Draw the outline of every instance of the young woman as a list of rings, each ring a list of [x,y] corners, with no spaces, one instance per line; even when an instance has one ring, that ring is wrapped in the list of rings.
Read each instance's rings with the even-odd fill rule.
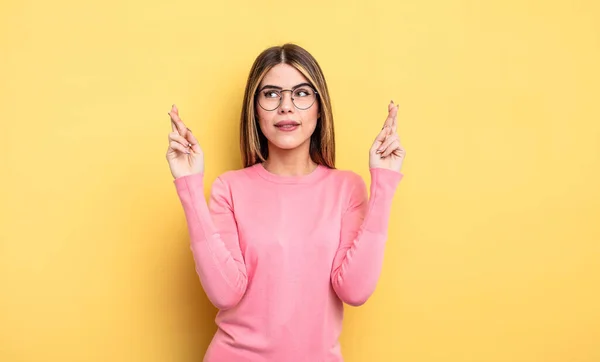
[[[388,106],[388,116],[369,152],[370,198],[364,180],[354,172],[334,169],[335,152],[333,116],[326,82],[318,62],[304,49],[292,43],[264,50],[255,60],[247,81],[241,115],[240,142],[244,168],[223,173],[212,184],[208,206],[204,197],[204,163],[203,152],[196,138],[180,118],[175,104],[169,113],[172,125],[167,156],[175,187],[186,217],[196,271],[208,298],[219,310],[216,318],[217,330],[203,361],[311,361],[343,361],[338,338],[341,332],[344,302],[355,307],[364,304],[375,289],[382,265],[391,205],[394,193],[403,175],[400,171],[405,154],[397,133],[397,107],[392,101]]]

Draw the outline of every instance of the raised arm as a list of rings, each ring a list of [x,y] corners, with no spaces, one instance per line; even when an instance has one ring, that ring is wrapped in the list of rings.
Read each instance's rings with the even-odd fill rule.
[[[246,290],[248,280],[245,265],[240,248],[235,218],[231,204],[231,195],[228,187],[219,177],[213,182],[208,206],[204,198],[202,173],[176,178],[174,182],[185,213],[190,237],[190,246],[195,264],[195,268],[204,289],[210,301],[219,309],[228,309],[234,307],[240,301]]]
[[[357,176],[351,192],[349,205],[342,218],[340,246],[334,259],[331,278],[333,288],[341,300],[348,304],[356,306],[365,303],[375,289],[381,271],[388,232],[388,225],[393,197],[398,184],[404,175],[400,172],[406,153],[400,142],[397,132],[397,116],[398,108],[392,101],[388,106],[388,116],[382,129],[375,139],[370,150],[369,162],[371,177],[370,197],[367,198],[366,186],[362,178]]]
[[[169,114],[173,131],[169,135],[169,147],[166,155],[178,195],[183,206],[190,237],[190,245],[195,263],[195,268],[204,289],[210,301],[219,309],[227,309],[235,307],[246,291],[247,281],[246,269],[239,245],[236,223],[231,202],[231,193],[226,183],[220,177],[213,183],[208,206],[204,197],[204,159],[202,150],[197,139],[181,120],[177,108],[174,104]]]
[[[381,168],[370,168],[371,178],[370,197],[368,198],[365,182],[358,176],[351,193],[349,205],[342,218],[340,245],[335,255],[331,277],[332,286],[339,298],[348,305],[358,306],[364,304],[375,290],[382,268],[385,246],[388,234],[388,227],[392,201],[396,187],[402,177],[401,173]]]

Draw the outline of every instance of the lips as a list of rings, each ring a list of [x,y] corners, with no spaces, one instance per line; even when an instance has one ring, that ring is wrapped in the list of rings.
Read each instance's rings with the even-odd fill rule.
[[[275,124],[275,128],[276,126],[278,130],[286,132],[290,132],[296,130],[299,126],[300,128],[300,123],[295,121],[289,120],[283,120],[285,121],[280,121],[276,123]]]
[[[282,120],[284,121],[280,121],[275,124],[276,127],[280,127],[287,126],[287,127],[294,126],[298,126],[300,123],[296,121],[288,120]]]
[[[296,130],[300,125],[300,123],[295,121],[289,120],[284,120],[276,123],[275,126],[279,131],[290,132]]]

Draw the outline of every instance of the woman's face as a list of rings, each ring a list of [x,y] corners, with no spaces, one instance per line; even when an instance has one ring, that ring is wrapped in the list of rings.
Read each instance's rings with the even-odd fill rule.
[[[319,114],[319,103],[316,95],[312,94],[313,89],[305,86],[311,84],[300,72],[290,65],[281,63],[275,66],[265,75],[259,86],[259,91],[256,96],[256,107],[260,129],[270,143],[269,147],[275,147],[286,150],[294,149],[303,146],[309,149],[311,136],[316,127]],[[310,100],[314,98],[314,102],[308,109],[298,109],[292,101],[292,95],[295,99],[296,105],[305,108],[310,104]],[[277,95],[274,91],[280,91],[281,101],[277,109]],[[284,90],[296,89],[292,92]],[[275,108],[271,111],[265,110]],[[261,105],[265,105],[264,109]]]

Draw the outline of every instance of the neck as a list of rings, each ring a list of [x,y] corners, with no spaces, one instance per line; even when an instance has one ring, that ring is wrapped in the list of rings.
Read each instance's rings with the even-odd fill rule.
[[[296,176],[307,175],[314,171],[317,165],[311,158],[309,153],[309,149],[304,145],[292,150],[285,150],[269,145],[269,155],[267,159],[263,164],[265,169],[274,174],[285,176]]]

